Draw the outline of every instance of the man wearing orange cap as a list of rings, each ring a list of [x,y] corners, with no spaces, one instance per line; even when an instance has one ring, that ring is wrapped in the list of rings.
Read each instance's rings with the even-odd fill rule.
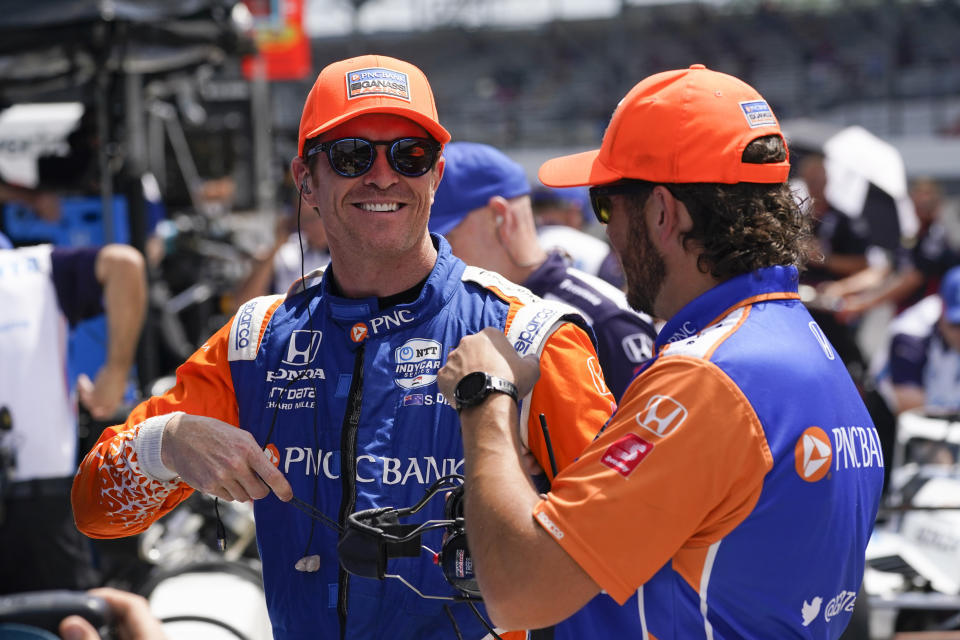
[[[443,237],[428,234],[427,223],[434,192],[443,173],[442,147],[451,137],[439,123],[431,89],[420,68],[386,56],[367,55],[334,63],[323,69],[306,99],[292,171],[305,205],[322,219],[329,245],[330,265],[298,282],[287,295],[252,298],[179,369],[176,387],[135,407],[125,425],[108,428],[82,464],[72,491],[77,527],[92,537],[117,537],[141,532],[196,490],[227,500],[253,500],[268,609],[276,640],[328,638],[452,638],[482,638],[488,632],[453,587],[471,589],[472,569],[465,544],[449,544],[441,528],[432,528],[400,545],[346,523],[356,512],[413,506],[439,479],[463,473],[463,455],[457,411],[492,394],[512,396],[524,429],[523,438],[543,469],[550,469],[551,454],[561,469],[579,454],[610,414],[613,400],[602,381],[589,374],[597,356],[589,332],[569,306],[543,301],[496,274],[468,267],[453,255]],[[437,387],[437,370],[461,338],[487,327],[496,328],[519,352],[540,354],[544,375],[530,395],[518,396],[510,383],[478,374],[457,396],[442,396]],[[416,522],[445,519],[444,499],[427,500],[414,522],[378,522],[385,534],[405,535]],[[549,423],[554,452],[549,453],[539,419],[542,413]]]
[[[498,396],[460,413],[466,458],[467,533],[488,612],[496,624],[530,629],[558,623],[556,637],[653,638],[837,638],[848,624],[863,574],[865,546],[877,511],[883,473],[879,439],[846,368],[798,298],[798,274],[808,227],[785,182],[789,167],[786,146],[772,109],[754,89],[734,77],[697,66],[660,73],[641,81],[620,101],[598,150],[548,161],[540,168],[539,179],[549,186],[591,185],[592,206],[623,261],[629,302],[635,307],[666,320],[655,345],[655,353],[627,389],[614,416],[577,461],[559,473],[543,497],[526,484],[515,450],[517,427],[509,401]],[[512,381],[522,392],[538,377],[536,358],[513,355],[500,337],[486,330],[463,340],[440,371],[441,390],[449,392],[470,372],[480,371]]]

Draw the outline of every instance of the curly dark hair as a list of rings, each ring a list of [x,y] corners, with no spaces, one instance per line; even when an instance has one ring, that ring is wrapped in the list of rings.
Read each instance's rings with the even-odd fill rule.
[[[704,252],[698,257],[698,269],[722,281],[763,267],[778,265],[793,265],[802,269],[807,257],[811,225],[810,220],[786,183],[743,183],[734,184],[707,183],[663,184],[673,195],[685,205],[693,221],[693,228],[683,236],[684,243],[693,242],[702,247]],[[742,157],[744,162],[759,164],[786,160],[786,146],[780,136],[771,135],[759,138],[746,147]]]

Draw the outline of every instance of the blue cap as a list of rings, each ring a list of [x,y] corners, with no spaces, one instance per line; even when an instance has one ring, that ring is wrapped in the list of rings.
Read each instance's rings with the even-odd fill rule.
[[[942,279],[940,289],[940,295],[943,301],[943,306],[944,314],[948,322],[952,324],[960,324],[960,266],[955,266],[947,271]]]
[[[595,220],[590,199],[589,190],[586,186],[570,187],[551,187],[543,186],[535,190],[532,195],[532,203],[535,208],[539,205],[573,205],[579,210],[585,222]]]
[[[487,205],[491,197],[498,196],[508,199],[528,194],[531,190],[525,171],[520,165],[495,148],[486,144],[467,142],[451,142],[445,146],[443,154],[445,161],[444,172],[436,193],[429,220],[429,230],[435,233],[445,234],[452,230],[472,211]]]

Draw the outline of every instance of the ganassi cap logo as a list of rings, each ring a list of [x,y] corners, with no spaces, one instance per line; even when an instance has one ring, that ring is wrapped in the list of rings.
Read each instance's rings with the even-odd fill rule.
[[[798,474],[802,479],[808,482],[816,482],[825,477],[830,470],[833,457],[833,450],[830,438],[824,430],[817,426],[811,426],[806,429],[798,440],[795,446],[795,467]]]

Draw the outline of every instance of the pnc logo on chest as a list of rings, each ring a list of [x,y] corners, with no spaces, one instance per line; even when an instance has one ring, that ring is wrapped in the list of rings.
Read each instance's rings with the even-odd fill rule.
[[[363,322],[359,322],[351,327],[350,334],[350,339],[355,343],[362,343],[367,337],[369,332],[367,327]]]
[[[411,323],[415,321],[416,317],[413,312],[407,309],[399,309],[371,319],[368,324],[363,322],[358,322],[351,327],[350,334],[350,339],[355,343],[360,343],[367,339],[370,334],[377,335],[384,331]]]

